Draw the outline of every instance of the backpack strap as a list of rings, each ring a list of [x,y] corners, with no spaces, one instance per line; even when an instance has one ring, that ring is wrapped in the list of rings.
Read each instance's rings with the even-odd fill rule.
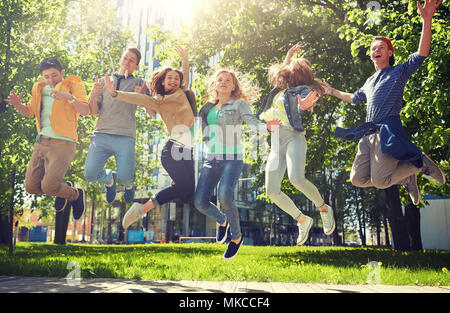
[[[185,94],[191,106],[192,111],[194,116],[198,116],[198,110],[197,108],[195,95],[192,90],[184,90]]]

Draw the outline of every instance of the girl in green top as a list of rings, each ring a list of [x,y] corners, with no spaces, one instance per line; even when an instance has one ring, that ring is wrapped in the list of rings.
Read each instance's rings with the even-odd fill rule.
[[[214,77],[207,94],[212,99],[201,108],[199,114],[202,119],[202,128],[203,138],[206,143],[207,155],[197,186],[194,198],[194,204],[198,210],[216,220],[219,225],[215,240],[220,244],[226,242],[228,229],[231,233],[231,241],[224,255],[225,260],[231,260],[237,253],[243,241],[240,226],[238,209],[234,202],[234,190],[243,167],[241,137],[242,122],[246,122],[249,126],[266,133],[266,125],[258,121],[252,112],[252,108],[248,102],[248,97],[254,88],[244,91],[235,73],[228,70],[220,70]],[[218,183],[219,185],[217,197],[223,212],[218,209],[214,204],[209,201]]]

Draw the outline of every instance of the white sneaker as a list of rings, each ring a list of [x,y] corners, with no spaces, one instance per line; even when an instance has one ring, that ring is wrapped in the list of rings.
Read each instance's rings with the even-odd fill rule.
[[[335,222],[333,214],[333,211],[331,207],[327,205],[328,209],[326,212],[320,212],[323,224],[323,228],[325,235],[329,236],[330,235],[334,232],[335,228]]]
[[[419,189],[417,183],[416,173],[414,173],[414,174],[408,177],[399,184],[403,185],[409,194],[413,204],[417,206],[420,202],[421,197]]]
[[[297,245],[303,245],[307,240],[309,236],[309,232],[313,224],[313,219],[307,216],[306,217],[306,221],[303,223],[297,223],[298,228],[299,232],[299,235],[297,239]]]
[[[141,218],[144,214],[142,210],[143,205],[139,203],[135,202],[134,202],[130,208],[126,213],[123,219],[122,225],[124,229],[126,229],[133,223]]]

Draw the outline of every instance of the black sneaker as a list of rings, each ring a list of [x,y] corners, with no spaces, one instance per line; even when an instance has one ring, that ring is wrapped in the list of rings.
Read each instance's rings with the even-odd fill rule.
[[[117,173],[112,171],[113,183],[111,187],[109,187],[105,185],[106,189],[106,199],[108,203],[112,203],[115,199],[116,195],[117,181]]]
[[[85,193],[83,189],[79,188],[78,187],[78,191],[79,195],[77,199],[71,202],[71,203],[73,210],[73,218],[76,220],[78,220],[82,215],[84,211],[85,207]]]
[[[230,226],[227,220],[225,226],[221,226],[219,225],[216,235],[216,242],[220,244],[222,244],[226,241],[229,227]]]
[[[224,254],[224,259],[228,261],[233,259],[237,254],[243,242],[243,237],[241,237],[241,239],[239,243],[237,244],[232,241],[230,241],[230,242],[227,249]]]
[[[126,203],[130,203],[133,202],[135,193],[135,188],[134,186],[130,189],[126,189],[126,187],[125,186],[124,194],[124,198]]]
[[[55,200],[54,206],[57,213],[64,211],[65,208],[68,203],[67,199],[59,197],[56,197]],[[70,181],[66,181],[66,184],[71,187],[73,187],[73,183]]]

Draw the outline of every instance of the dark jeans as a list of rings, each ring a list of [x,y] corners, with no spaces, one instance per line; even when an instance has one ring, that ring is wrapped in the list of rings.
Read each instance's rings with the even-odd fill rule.
[[[234,240],[241,237],[241,233],[239,217],[239,212],[234,202],[234,191],[243,167],[243,160],[226,160],[208,159],[205,162],[199,178],[196,191],[194,197],[194,204],[197,209],[204,214],[216,220],[219,224],[223,224],[227,220],[230,225],[231,239]],[[221,212],[210,200],[213,192],[220,180],[218,192],[218,200],[220,204]]]
[[[195,189],[194,164],[191,149],[182,148],[171,141],[168,141],[163,148],[161,155],[161,161],[162,165],[172,179],[174,184],[158,192],[152,199],[156,206],[164,204],[178,198],[182,200],[185,203],[192,203],[192,199]],[[154,202],[156,198],[157,203]]]

